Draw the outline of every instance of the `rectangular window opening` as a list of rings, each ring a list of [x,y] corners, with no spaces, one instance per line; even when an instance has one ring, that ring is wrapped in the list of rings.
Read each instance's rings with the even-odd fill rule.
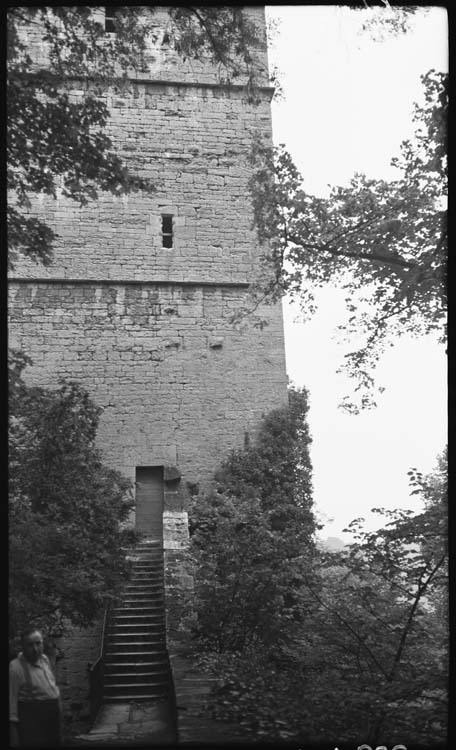
[[[105,32],[110,32],[112,33],[116,31],[116,6],[105,6]]]
[[[165,248],[173,248],[173,215],[163,214],[162,217],[162,246]]]

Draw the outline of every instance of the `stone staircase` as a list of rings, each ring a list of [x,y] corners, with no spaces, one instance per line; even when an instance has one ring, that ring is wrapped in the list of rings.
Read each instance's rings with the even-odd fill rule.
[[[128,556],[132,564],[132,575],[117,606],[111,610],[106,633],[103,703],[122,702],[156,702],[169,699],[172,692],[172,679],[166,647],[163,569],[163,552],[160,542],[142,540]]]

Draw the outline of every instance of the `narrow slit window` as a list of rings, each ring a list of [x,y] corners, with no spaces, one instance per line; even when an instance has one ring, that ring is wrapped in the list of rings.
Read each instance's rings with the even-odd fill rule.
[[[111,32],[111,33],[116,31],[116,6],[105,6],[105,32]]]
[[[173,216],[165,214],[162,217],[162,246],[165,248],[173,248]]]

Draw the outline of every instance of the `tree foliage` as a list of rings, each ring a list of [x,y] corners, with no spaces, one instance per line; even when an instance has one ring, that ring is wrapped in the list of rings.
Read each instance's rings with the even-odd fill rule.
[[[9,465],[10,473],[9,496],[10,552],[10,634],[15,637],[27,622],[33,621],[51,632],[61,630],[65,622],[83,626],[88,625],[117,592],[127,573],[125,558],[121,547],[129,541],[132,533],[120,528],[127,517],[133,501],[129,480],[104,465],[94,444],[100,412],[83,389],[73,382],[62,382],[56,391],[27,386],[21,373],[30,360],[21,353],[12,352],[10,366],[10,442]]]
[[[441,340],[445,340],[446,300],[446,195],[447,161],[446,152],[447,76],[432,70],[423,77],[424,103],[415,105],[414,120],[416,127],[414,139],[402,142],[400,156],[391,161],[398,171],[398,179],[389,182],[355,174],[348,187],[333,187],[328,198],[319,198],[306,192],[302,178],[283,145],[273,151],[258,142],[251,156],[256,169],[250,183],[256,224],[260,242],[265,245],[264,269],[255,289],[256,299],[273,301],[285,294],[300,300],[304,313],[312,313],[315,289],[330,283],[345,289],[349,321],[339,327],[350,337],[358,337],[362,345],[347,355],[342,369],[357,381],[362,406],[373,405],[374,382],[372,372],[382,352],[393,336],[438,332]],[[356,408],[346,397],[347,407]]]
[[[193,636],[205,643],[207,649],[220,653],[243,652],[254,644],[273,643],[290,636],[284,624],[293,620],[295,605],[293,590],[299,580],[302,561],[313,552],[312,537],[315,525],[311,507],[311,473],[308,447],[310,440],[306,423],[307,399],[305,391],[291,390],[289,407],[273,411],[264,419],[256,439],[242,450],[233,452],[217,472],[214,491],[196,496],[190,511],[190,532],[196,567],[195,610],[198,620]]]
[[[293,576],[281,576],[289,537],[282,538],[282,552],[272,550],[267,534],[267,518],[260,504],[251,501],[260,495],[228,496],[228,505],[204,502],[195,517],[203,522],[195,531],[198,625],[194,631],[202,663],[218,675],[218,684],[209,704],[216,717],[241,724],[253,739],[296,741],[302,743],[349,743],[393,746],[397,743],[444,746],[447,708],[447,593],[446,464],[443,456],[436,471],[426,478],[414,469],[410,473],[411,488],[425,501],[421,513],[376,510],[385,517],[385,526],[374,532],[364,531],[361,518],[349,526],[355,541],[341,552],[309,551],[308,542],[300,542],[303,554],[293,559]],[[240,631],[244,604],[246,622],[254,610],[263,622],[256,626],[256,638],[241,640],[228,638],[221,649],[214,635],[223,623],[228,636]],[[255,534],[248,530],[256,522]]]
[[[351,7],[361,12],[362,20],[361,31],[369,36],[370,39],[376,42],[382,42],[389,38],[402,34],[408,33],[413,25],[413,20],[417,11],[426,12],[427,8],[421,8],[411,5],[407,6],[403,5],[397,5],[386,0],[382,0],[381,4],[375,3],[368,3],[367,0],[363,0],[363,2]]]
[[[97,197],[98,191],[107,191],[115,195],[141,190],[153,191],[153,184],[138,175],[131,174],[116,153],[105,130],[110,111],[103,96],[107,85],[127,87],[129,78],[147,70],[148,55],[155,42],[172,49],[184,58],[210,60],[226,83],[243,73],[248,96],[252,100],[260,69],[254,50],[258,40],[257,30],[241,8],[185,7],[173,6],[168,9],[168,19],[164,37],[154,21],[155,7],[120,7],[115,9],[115,33],[105,33],[103,9],[84,6],[25,6],[8,9],[8,110],[7,173],[10,196],[8,219],[9,261],[13,268],[18,252],[47,265],[52,261],[52,246],[56,236],[51,227],[32,211],[32,196],[43,194],[56,198],[58,193],[83,205]],[[38,57],[27,40],[38,34],[44,53]],[[81,93],[75,96],[75,81]]]
[[[447,710],[447,657],[448,627],[446,610],[447,584],[447,498],[445,461],[443,456],[436,471],[426,478],[413,469],[410,474],[413,492],[419,493],[426,503],[422,512],[375,510],[385,518],[386,524],[376,532],[363,531],[362,519],[357,519],[349,527],[356,540],[345,552],[322,554],[319,564],[320,581],[318,588],[308,582],[305,593],[311,595],[314,626],[304,639],[304,649],[319,655],[313,680],[316,715],[322,708],[332,714],[339,739],[364,739],[371,744],[392,744],[400,738],[409,742],[435,745],[444,742]],[[336,675],[338,684],[345,683],[344,703],[334,711],[335,693],[331,690],[328,701],[326,669]]]

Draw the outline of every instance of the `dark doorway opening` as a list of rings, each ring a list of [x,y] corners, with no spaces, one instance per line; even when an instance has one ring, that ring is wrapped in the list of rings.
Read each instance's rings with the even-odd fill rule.
[[[143,536],[162,542],[163,538],[163,513],[164,499],[163,466],[157,467],[136,467],[136,531]]]

